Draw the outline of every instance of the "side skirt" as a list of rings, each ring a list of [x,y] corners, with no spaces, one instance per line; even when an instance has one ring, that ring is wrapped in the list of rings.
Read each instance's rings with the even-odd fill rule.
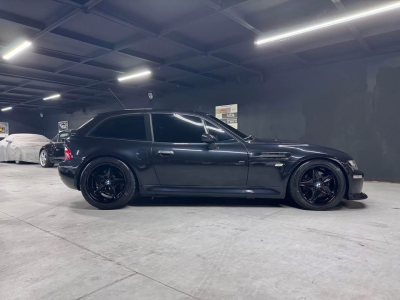
[[[150,186],[144,185],[146,186],[140,186],[140,191],[141,195],[146,196],[177,196],[222,197],[254,198],[266,198],[283,199],[285,196],[285,189],[280,187],[274,188],[261,188],[239,187],[209,187],[187,186]]]

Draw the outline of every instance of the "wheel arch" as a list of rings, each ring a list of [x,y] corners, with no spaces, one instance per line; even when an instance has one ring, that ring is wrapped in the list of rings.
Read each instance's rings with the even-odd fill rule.
[[[345,169],[341,164],[339,161],[332,157],[311,157],[307,158],[297,162],[295,166],[293,167],[289,173],[287,178],[288,178],[286,185],[286,193],[289,187],[290,180],[293,175],[298,168],[305,163],[314,160],[325,160],[330,162],[336,165],[342,172],[344,176],[346,184],[345,195],[346,198],[348,196],[349,186],[349,181],[346,170]]]
[[[39,151],[39,154],[38,154],[40,157],[40,153],[44,150],[46,150],[47,152],[47,150],[46,146],[42,146]]]
[[[133,173],[137,182],[138,187],[139,185],[139,178],[137,175],[137,173],[127,161],[120,157],[113,155],[98,155],[92,157],[83,164],[79,170],[77,175],[77,179],[76,186],[79,191],[80,189],[80,182],[83,171],[89,163],[96,159],[101,158],[114,158],[119,160],[129,167],[128,168],[133,172]],[[139,186],[138,189],[139,191]]]

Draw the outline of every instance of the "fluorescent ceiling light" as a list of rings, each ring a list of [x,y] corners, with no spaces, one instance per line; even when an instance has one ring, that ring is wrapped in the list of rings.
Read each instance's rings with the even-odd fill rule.
[[[150,75],[151,73],[152,72],[148,70],[146,71],[130,75],[123,77],[118,78],[118,81],[122,81],[135,78],[143,76]]]
[[[12,109],[12,107],[8,107],[1,109],[1,111],[7,111]]]
[[[29,41],[25,41],[21,43],[20,43],[16,46],[11,48],[8,52],[2,55],[2,56],[4,60],[8,60],[28,47],[31,46],[32,43]]]
[[[60,94],[56,94],[45,98],[43,98],[43,100],[47,100],[59,98],[61,95]]]
[[[397,3],[370,10],[344,17],[334,20],[322,23],[312,26],[306,27],[296,30],[283,34],[265,38],[260,39],[255,41],[255,44],[259,45],[265,43],[272,42],[288,38],[293,36],[302,34],[317,30],[336,25],[352,21],[358,19],[363,18],[381,13],[400,8],[400,2]]]

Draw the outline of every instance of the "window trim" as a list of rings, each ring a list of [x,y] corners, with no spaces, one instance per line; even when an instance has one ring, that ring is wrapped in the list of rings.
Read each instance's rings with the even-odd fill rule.
[[[144,120],[146,124],[146,119],[145,115],[149,115],[151,114],[149,113],[145,113],[139,112],[137,113],[130,113],[122,114],[111,116],[106,118],[101,121],[91,129],[90,130],[85,136],[86,137],[101,139],[118,140],[126,141],[145,142],[153,142],[154,139],[151,131],[150,136],[149,135],[150,140],[143,140],[125,139],[109,137],[105,137],[93,136],[92,133],[101,125],[108,120],[115,118],[124,117],[122,116],[140,115],[144,116]],[[151,122],[151,116],[149,116],[148,120],[150,121],[150,127],[152,127]],[[147,137],[147,133],[145,128],[146,139]]]

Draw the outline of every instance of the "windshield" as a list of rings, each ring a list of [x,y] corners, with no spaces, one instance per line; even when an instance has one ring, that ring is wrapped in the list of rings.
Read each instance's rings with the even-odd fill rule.
[[[69,132],[62,132],[58,135],[60,135],[60,142],[65,141],[69,136],[70,135]]]
[[[249,136],[245,134],[234,128],[228,124],[223,122],[217,118],[211,115],[208,115],[212,120],[225,127],[226,127],[231,131],[241,138],[244,139],[247,137]]]

